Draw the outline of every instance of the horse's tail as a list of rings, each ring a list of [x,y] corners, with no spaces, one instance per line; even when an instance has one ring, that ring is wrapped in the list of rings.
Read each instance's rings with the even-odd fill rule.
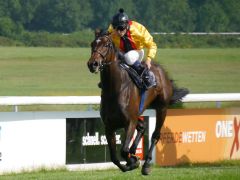
[[[171,105],[177,103],[177,102],[181,102],[182,98],[186,96],[188,93],[189,95],[189,90],[186,88],[179,88],[175,85],[173,81],[170,82],[172,82],[173,90],[173,95],[170,101],[170,103]]]

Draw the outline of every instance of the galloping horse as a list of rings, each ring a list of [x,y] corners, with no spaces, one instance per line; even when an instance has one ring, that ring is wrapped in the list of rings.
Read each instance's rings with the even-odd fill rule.
[[[109,34],[95,33],[95,39],[91,44],[91,56],[87,64],[90,72],[95,73],[100,72],[100,76],[102,87],[100,114],[105,126],[105,132],[110,152],[112,162],[120,168],[124,172],[137,168],[140,165],[139,160],[135,155],[136,149],[139,142],[144,133],[145,129],[144,124],[137,120],[139,116],[146,108],[150,107],[156,110],[156,126],[151,138],[151,144],[146,156],[145,161],[142,167],[142,174],[147,176],[150,172],[150,162],[152,159],[152,152],[154,147],[160,138],[160,130],[164,122],[168,105],[177,101],[179,101],[189,92],[185,89],[177,89],[169,78],[161,66],[155,63],[152,63],[151,69],[154,73],[156,77],[157,86],[146,91],[145,94],[145,98],[142,110],[139,107],[141,100],[141,92],[132,81],[127,71],[120,66],[121,60],[119,60],[119,50],[114,45]],[[116,148],[115,131],[120,128],[125,128],[125,139],[121,151],[121,155],[126,162],[126,165],[120,163],[116,154]],[[134,133],[135,129],[137,129],[137,135],[131,147],[129,149],[129,145]]]

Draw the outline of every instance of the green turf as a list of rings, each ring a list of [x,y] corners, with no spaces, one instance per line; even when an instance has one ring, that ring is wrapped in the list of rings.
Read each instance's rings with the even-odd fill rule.
[[[90,49],[66,48],[0,48],[0,65],[1,69],[0,76],[0,95],[5,96],[23,95],[27,96],[36,95],[64,95],[93,95],[98,93],[95,82],[97,82],[98,76],[90,76],[92,75],[87,69],[86,63],[89,57]]]
[[[239,49],[164,49],[159,51],[159,58],[160,62],[164,65],[171,76],[180,86],[184,86],[189,88],[192,93],[221,93],[240,92],[240,83],[238,83],[240,75],[239,66],[240,68],[240,53]]]
[[[141,175],[141,170],[140,168],[130,172],[123,173],[117,169],[100,170],[94,171],[93,170],[87,171],[73,171],[71,172],[63,169],[61,170],[48,170],[44,169],[34,172],[28,172],[17,174],[8,174],[0,176],[0,180],[23,180],[34,179],[43,180],[47,179],[52,180],[62,180],[69,179],[67,180],[76,179],[90,179],[88,180],[97,179],[120,179],[118,180],[127,179],[131,180],[134,179],[147,179],[170,180],[174,179],[191,180],[201,179],[206,180],[213,180],[217,179],[222,180],[235,180],[239,179],[240,175],[239,166],[240,168],[240,163],[239,159],[234,161],[227,161],[210,164],[196,164],[188,165],[173,167],[164,167],[154,166],[150,175],[146,176]]]
[[[100,92],[96,85],[99,79],[99,75],[91,74],[87,68],[86,63],[90,56],[90,50],[87,48],[34,48],[12,47],[1,47],[0,50],[0,96],[28,95],[99,95]],[[239,69],[240,65],[240,49],[158,49],[157,61],[161,63],[169,73],[170,77],[174,79],[178,85],[188,87],[192,93],[239,92],[240,92],[240,85],[239,81],[240,73]]]
[[[8,47],[0,47],[0,96],[70,96],[93,95],[100,95],[100,90],[97,86],[99,79],[99,74],[93,74],[88,71],[86,63],[90,56],[90,48],[48,48]],[[157,54],[156,61],[163,65],[171,78],[175,80],[176,84],[181,87],[187,87],[191,93],[221,93],[240,92],[240,85],[239,81],[240,73],[240,48],[225,49],[217,48],[215,49],[159,49]]]

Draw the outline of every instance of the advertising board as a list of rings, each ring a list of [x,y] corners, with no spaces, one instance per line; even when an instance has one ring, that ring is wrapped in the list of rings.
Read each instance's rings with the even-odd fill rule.
[[[100,117],[99,111],[85,111],[83,112],[0,112],[0,174],[8,172],[18,172],[24,170],[31,170],[44,167],[47,168],[63,167],[72,168],[80,167],[84,169],[93,168],[103,166],[107,167],[108,162],[112,163],[109,157],[110,157],[104,130],[104,125]],[[147,128],[145,135],[137,149],[137,153],[140,157],[144,157],[144,153],[147,151],[148,145],[149,121],[153,122],[154,114],[152,111],[147,111],[144,121],[146,122]],[[117,131],[116,135],[118,156],[120,160],[120,151],[126,134],[122,131]],[[147,140],[144,143],[143,140]]]
[[[239,145],[240,127],[240,108],[233,108],[231,109],[189,109],[169,110],[168,114],[161,132],[161,138],[157,145],[156,152],[156,160],[157,164],[165,166],[174,165],[181,163],[198,162],[210,162],[229,159],[239,159],[240,157]]]
[[[66,137],[65,139],[66,120],[58,118],[44,117],[44,113],[14,113],[10,113],[0,113],[0,169],[0,174],[6,172],[15,172],[23,170],[30,170],[35,168],[44,167],[53,167],[60,166],[65,164],[65,159],[66,149],[65,145]]]
[[[105,134],[104,127],[103,123],[100,118],[67,118],[66,121],[66,164],[79,164],[94,163],[107,162],[111,162],[110,157],[107,140]],[[148,139],[148,133],[146,130],[145,136],[147,137],[141,139],[136,151],[136,155],[143,159],[144,155],[148,147],[148,143],[147,140],[143,147],[144,139]],[[121,148],[124,140],[125,132],[122,130],[120,130],[115,134],[117,150],[119,159],[121,160],[120,155]],[[148,125],[148,117],[145,117],[144,120]],[[134,136],[136,136],[136,130]],[[131,142],[132,143],[133,139]]]

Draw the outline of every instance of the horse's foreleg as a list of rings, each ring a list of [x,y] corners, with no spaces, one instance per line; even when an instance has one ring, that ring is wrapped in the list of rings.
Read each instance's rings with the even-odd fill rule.
[[[167,108],[163,108],[161,109],[157,109],[156,118],[156,126],[151,138],[151,144],[148,152],[145,159],[145,162],[142,168],[142,174],[144,175],[148,175],[150,172],[150,162],[152,159],[152,153],[155,146],[160,138],[160,131],[165,119],[166,115]]]
[[[106,128],[105,132],[107,140],[110,153],[110,157],[112,162],[117,166],[124,172],[128,171],[129,168],[126,166],[121,164],[117,157],[116,148],[116,141],[115,134],[113,130],[110,130]]]

